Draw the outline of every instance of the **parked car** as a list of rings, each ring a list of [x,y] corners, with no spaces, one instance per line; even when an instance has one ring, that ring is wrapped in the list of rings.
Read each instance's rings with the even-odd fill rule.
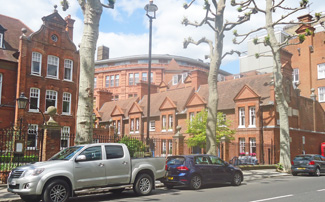
[[[75,196],[75,192],[86,188],[107,187],[113,192],[121,192],[127,187],[133,187],[134,192],[139,195],[148,195],[155,187],[155,180],[165,177],[165,168],[166,158],[147,158],[131,159],[128,148],[125,144],[113,143],[100,143],[96,144],[80,145],[66,148],[45,162],[39,162],[15,168],[11,172],[8,179],[8,191],[19,195],[25,201],[31,201],[35,202],[41,199],[45,202],[66,202],[70,197]]]
[[[167,158],[166,169],[167,171],[165,179],[163,182],[167,188],[173,188],[174,186],[183,185],[187,186],[192,189],[200,189],[202,185],[210,183],[230,182],[232,185],[239,186],[243,180],[243,174],[240,168],[231,165],[216,156],[203,154],[204,155],[187,155],[171,156]]]
[[[325,173],[325,157],[322,156],[317,154],[306,154],[304,155],[299,155],[295,157],[291,163],[292,164],[291,169],[292,175],[295,176],[300,173],[307,173],[310,175],[320,176],[321,173]]]

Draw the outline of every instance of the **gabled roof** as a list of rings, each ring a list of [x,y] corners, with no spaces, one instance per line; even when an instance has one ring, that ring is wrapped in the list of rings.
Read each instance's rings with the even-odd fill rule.
[[[143,110],[142,110],[140,105],[136,102],[135,101],[128,112],[128,114],[141,113],[142,113]]]
[[[47,16],[42,17],[42,20],[45,22],[49,21],[53,22],[57,24],[59,24],[65,27],[67,23],[66,22],[58,13],[55,9],[55,11],[53,13]]]
[[[257,75],[253,76],[245,77],[238,79],[220,82],[218,82],[218,94],[219,98],[218,107],[219,110],[229,109],[233,109],[235,106],[234,98],[235,98],[240,90],[242,90],[245,85],[249,86],[256,94],[260,96],[261,101],[261,105],[268,105],[271,100],[270,95],[270,91],[271,73],[269,74]],[[201,85],[197,93],[205,100],[208,101],[209,93],[208,88],[208,84],[204,85]]]
[[[188,107],[200,105],[206,105],[207,103],[207,101],[203,98],[196,92],[195,92],[192,97],[191,97],[189,101],[186,105],[186,107]]]
[[[114,109],[112,110],[111,117],[115,116],[119,116],[122,115],[123,117],[124,113],[124,112],[119,105],[116,105]]]
[[[164,100],[160,107],[159,106],[159,110],[174,109],[178,108],[177,107],[175,103],[167,96]]]
[[[119,112],[124,114],[124,116],[128,116],[125,113],[129,111],[133,104],[133,103],[138,101],[140,99],[137,97],[133,98],[131,98],[124,100],[113,101],[104,103],[104,104],[100,110],[99,111],[102,116],[102,122],[106,122],[109,121],[114,110],[116,110],[116,106],[119,106]]]
[[[235,97],[234,100],[235,101],[246,99],[253,98],[259,98],[260,96],[251,88],[247,85],[244,85],[244,86],[238,93]]]
[[[19,20],[8,16],[2,15],[0,13],[0,24],[3,28],[7,30],[5,33],[4,38],[4,47],[6,48],[2,49],[0,47],[0,60],[5,60],[13,62],[18,62],[17,58],[16,58],[12,55],[14,54],[18,51],[19,45],[20,37],[22,34],[22,28],[26,28],[27,32],[26,35],[28,35],[32,33],[33,32],[29,27]]]

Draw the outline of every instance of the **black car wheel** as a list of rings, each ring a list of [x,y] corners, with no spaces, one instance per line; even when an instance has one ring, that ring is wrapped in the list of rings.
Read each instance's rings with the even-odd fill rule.
[[[239,172],[235,172],[233,176],[231,184],[235,186],[239,186],[241,183],[241,174]]]
[[[150,175],[146,174],[140,174],[142,175],[138,176],[133,186],[133,189],[136,194],[142,196],[150,194],[153,188],[153,181]]]
[[[194,190],[197,190],[201,188],[202,184],[202,180],[200,176],[198,175],[194,175],[191,179],[189,187]]]
[[[66,181],[59,179],[57,179],[52,181],[46,186],[45,192],[44,190],[43,201],[46,202],[66,202],[70,196],[70,188]]]
[[[320,174],[320,169],[317,167],[314,173],[314,175],[318,177],[319,175],[320,177],[321,172]]]

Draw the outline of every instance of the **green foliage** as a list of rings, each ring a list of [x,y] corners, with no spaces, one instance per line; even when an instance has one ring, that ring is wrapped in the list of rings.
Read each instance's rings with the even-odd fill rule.
[[[235,0],[231,0],[231,6],[236,6],[236,1]]]
[[[187,144],[192,147],[197,146],[201,148],[205,148],[206,146],[206,135],[207,119],[208,113],[206,110],[202,110],[202,111],[194,116],[192,121],[187,121],[187,128],[186,133],[190,134]],[[234,130],[229,129],[230,123],[229,121],[224,120],[223,115],[224,114],[220,112],[219,111],[217,115],[216,126],[216,139],[217,143],[219,143],[221,138],[224,137],[229,140],[233,140],[234,139],[233,135],[236,134]]]
[[[119,142],[119,143],[123,143],[128,147],[131,157],[134,157],[134,154],[137,152],[144,152],[146,148],[145,144],[139,140],[137,139],[132,138],[129,136],[124,136]]]
[[[268,36],[267,35],[264,39],[264,44],[266,45],[270,45],[270,37]]]
[[[253,41],[254,45],[257,45],[258,43],[258,38],[254,38]]]
[[[205,0],[203,9],[208,10],[210,8],[210,4],[208,0]]]
[[[237,42],[236,38],[235,38],[232,40],[235,45]]]
[[[280,163],[276,164],[277,167],[276,168],[277,171],[283,171],[284,168],[282,164]]]
[[[306,28],[305,33],[306,36],[312,35],[313,33],[310,29]]]
[[[63,0],[62,2],[61,0],[61,4],[63,11],[66,11],[69,7],[69,2],[67,0]]]
[[[321,14],[322,13],[315,13],[315,17],[317,21],[320,20]]]
[[[307,0],[302,0],[300,3],[300,7],[306,7],[309,1]]]
[[[260,54],[256,53],[255,52],[255,57],[257,60],[260,56]]]
[[[233,30],[233,32],[234,36],[238,36],[237,30]]]
[[[305,41],[305,35],[303,34],[299,34],[298,39],[299,37],[299,42],[301,43]]]
[[[243,10],[242,11],[242,6],[238,7],[237,10],[238,12],[242,12]]]

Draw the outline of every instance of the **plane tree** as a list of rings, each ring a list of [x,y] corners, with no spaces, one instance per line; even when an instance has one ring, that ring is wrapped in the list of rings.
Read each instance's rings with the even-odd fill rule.
[[[183,25],[188,26],[200,27],[207,26],[214,32],[214,36],[211,40],[203,36],[201,39],[195,40],[191,37],[185,38],[183,44],[184,48],[187,48],[189,44],[198,45],[203,44],[207,44],[209,47],[209,54],[206,55],[206,58],[210,60],[209,72],[208,76],[209,94],[207,109],[208,111],[207,119],[206,136],[206,143],[207,153],[210,154],[216,155],[217,150],[216,133],[216,123],[218,111],[218,94],[217,90],[218,76],[222,59],[227,55],[233,54],[235,53],[240,54],[240,52],[234,50],[224,53],[223,54],[223,49],[225,33],[226,32],[231,30],[238,25],[243,23],[249,20],[253,10],[247,12],[243,15],[238,17],[237,21],[232,22],[226,21],[224,19],[226,3],[226,0],[204,0],[204,6],[205,14],[203,18],[200,22],[192,21],[185,17],[182,22]],[[183,7],[188,10],[195,1],[196,0],[192,0],[189,4],[185,3]]]
[[[84,19],[84,26],[82,38],[80,45],[79,53],[80,57],[80,71],[79,90],[78,99],[77,120],[76,124],[77,126],[75,142],[77,144],[91,143],[93,136],[93,121],[92,117],[93,113],[94,82],[95,60],[95,54],[96,48],[99,32],[99,22],[102,14],[103,8],[114,8],[115,0],[108,0],[107,4],[103,4],[100,0],[78,0],[78,2],[82,11]],[[64,11],[69,8],[69,4],[68,0],[64,0],[60,2]]]
[[[269,56],[273,57],[274,64],[273,69],[273,81],[276,105],[279,113],[280,125],[280,164],[282,164],[285,171],[289,171],[291,166],[290,145],[290,137],[288,112],[290,101],[290,88],[291,82],[287,81],[284,77],[281,70],[282,65],[281,62],[281,50],[287,46],[303,43],[306,35],[314,34],[310,30],[306,29],[306,33],[297,35],[297,34],[288,35],[284,41],[278,41],[275,34],[275,28],[278,26],[298,24],[296,25],[315,23],[320,17],[320,13],[315,13],[315,19],[311,22],[295,22],[291,20],[288,20],[290,16],[308,7],[309,0],[301,0],[296,6],[292,7],[284,6],[286,2],[285,0],[265,0],[264,9],[260,6],[259,1],[253,0],[249,0],[237,2],[236,0],[231,0],[231,6],[238,6],[237,10],[240,12],[244,12],[247,10],[254,10],[255,13],[262,13],[265,17],[265,24],[262,26],[243,34],[239,34],[236,30],[232,31],[236,38],[232,41],[236,44],[240,44],[253,34],[265,29],[267,34],[264,39],[258,38],[253,39],[253,44],[263,44],[271,49],[271,55],[256,54],[255,57]],[[275,16],[276,13],[286,13],[277,18]],[[291,40],[295,38],[299,40]]]

